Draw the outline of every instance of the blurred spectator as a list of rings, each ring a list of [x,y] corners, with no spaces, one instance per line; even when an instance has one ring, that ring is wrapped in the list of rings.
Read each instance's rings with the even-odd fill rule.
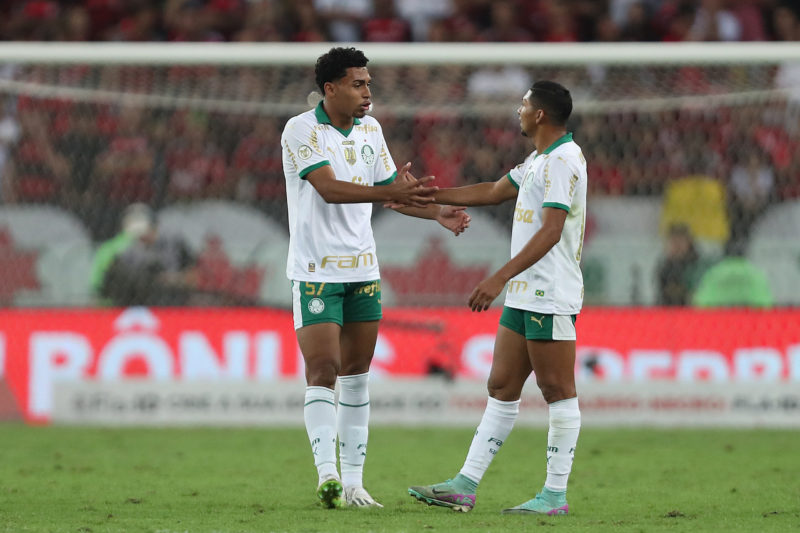
[[[430,27],[427,40],[432,41],[468,42],[477,41],[480,28],[480,21],[489,21],[489,10],[477,2],[469,0],[454,0],[452,10],[449,16],[433,21]]]
[[[528,7],[526,17],[537,41],[550,42],[576,42],[578,38],[574,20],[568,6],[557,0],[540,0],[536,2],[531,2]]]
[[[10,188],[8,174],[10,171],[10,155],[12,148],[17,142],[21,134],[20,126],[11,109],[10,102],[4,102],[0,101],[0,142],[0,200],[4,202],[8,201],[5,195],[12,191],[5,192]]]
[[[123,16],[123,1],[119,0],[86,0],[84,3],[88,12],[90,21],[90,32],[92,40],[105,40],[109,38],[109,31]],[[138,7],[143,3],[139,0],[129,0],[126,2],[131,8]]]
[[[658,304],[665,306],[681,306],[690,304],[692,294],[702,273],[701,261],[688,226],[681,224],[674,224],[668,228],[665,255],[660,260],[657,267],[658,293]]]
[[[739,247],[747,246],[752,225],[763,213],[773,198],[775,181],[775,175],[765,155],[755,147],[751,147],[748,151],[739,155],[739,159],[731,172],[728,190],[728,204],[731,233],[730,239]]]
[[[57,39],[60,33],[59,4],[55,1],[43,0],[29,0],[25,2],[18,2],[11,6],[9,17],[5,24],[5,30],[8,35],[7,40],[32,41],[47,41]]]
[[[177,306],[190,304],[197,285],[195,262],[186,245],[181,240],[160,235],[152,212],[145,204],[133,204],[125,210],[121,223],[121,232],[114,238],[105,242],[98,248],[91,269],[90,285],[98,300],[108,305],[124,307],[131,306]]]
[[[220,32],[225,40],[232,40],[233,35],[244,25],[246,17],[250,14],[248,8],[249,0],[206,0],[206,12],[208,17],[216,30]],[[270,4],[272,2],[257,2]]]
[[[691,40],[691,31],[694,25],[696,16],[696,10],[692,5],[684,3],[680,3],[674,12],[664,9],[659,15],[660,19],[660,23],[664,25],[662,41],[667,42],[678,42]]]
[[[727,9],[723,0],[701,0],[688,36],[690,40],[697,41],[740,41],[742,34],[741,22],[732,12]]]
[[[105,150],[96,157],[89,190],[79,208],[82,212],[95,239],[106,239],[111,236],[117,214],[128,205],[135,202],[151,202],[155,195],[155,175],[157,150],[149,136],[150,125],[141,109],[134,107],[123,107],[118,116],[106,118],[111,124],[103,126],[111,130]]]
[[[280,138],[281,130],[277,120],[271,117],[259,117],[255,121],[252,131],[240,140],[234,151],[231,164],[236,183],[236,199],[246,202],[255,202],[282,221],[285,208],[285,180],[283,173]]]
[[[800,152],[795,152],[789,165],[785,168],[777,170],[776,181],[778,193],[781,200],[795,200],[800,199]]]
[[[614,42],[620,40],[620,33],[619,29],[609,15],[601,15],[596,21],[593,33],[593,41],[600,42]]]
[[[767,39],[767,32],[764,18],[762,12],[764,8],[764,0],[732,0],[730,4],[733,12],[740,24],[741,28],[741,41],[762,41]]]
[[[499,164],[495,155],[495,150],[489,147],[479,145],[469,151],[463,171],[464,183],[469,184],[495,180],[499,176],[503,175],[504,168]]]
[[[68,160],[58,152],[53,142],[45,115],[39,111],[28,110],[20,114],[20,136],[11,153],[5,176],[6,185],[3,191],[4,201],[8,203],[60,203],[60,193],[69,181],[70,166]]]
[[[224,36],[213,28],[214,13],[204,4],[203,0],[167,0],[164,17],[166,27],[168,31],[168,37],[170,41],[209,42],[215,42],[224,40]]]
[[[69,190],[79,195],[85,194],[90,185],[96,157],[106,149],[106,140],[98,128],[97,106],[85,105],[74,105],[70,111],[69,128],[58,140],[57,146],[60,153],[70,161],[70,183]]]
[[[326,25],[332,41],[345,42],[355,42],[361,40],[361,26],[372,14],[372,0],[313,0],[313,6]]]
[[[296,4],[293,12],[295,16],[294,24],[295,30],[290,39],[295,42],[316,42],[328,40],[325,23],[323,19],[316,11],[313,5],[306,1],[301,1]]]
[[[104,39],[112,41],[125,41],[134,42],[157,41],[165,40],[165,36],[161,27],[161,14],[154,5],[144,4],[133,10],[124,16],[113,20],[117,23],[104,31]]]
[[[399,15],[410,23],[412,31],[412,36],[414,41],[427,41],[431,25],[435,21],[444,19],[453,14],[453,2],[450,0],[402,0],[395,5]]]
[[[795,41],[800,40],[800,7],[798,7],[796,2],[787,3],[776,6],[772,13],[771,22],[774,39],[778,41]]]
[[[434,126],[428,133],[419,151],[424,168],[424,175],[432,175],[436,177],[435,183],[439,188],[453,187],[461,185],[462,168],[465,160],[465,153],[460,145],[452,142],[457,124],[440,123]]]
[[[532,34],[519,23],[520,19],[516,5],[512,0],[498,0],[491,3],[491,22],[489,27],[479,35],[479,40],[490,42],[529,42],[533,40]]]
[[[532,79],[528,69],[513,65],[491,65],[477,69],[469,75],[467,82],[467,91],[470,97],[491,99],[504,98],[508,97],[520,99],[532,84]]]
[[[617,23],[620,27],[619,40],[623,41],[642,42],[658,40],[659,36],[656,29],[652,23],[652,16],[648,9],[648,5],[641,1],[627,2],[628,8],[626,15],[622,21]]]
[[[167,195],[170,200],[187,200],[205,197],[230,197],[235,185],[227,179],[226,162],[223,152],[208,136],[208,116],[201,113],[187,113],[174,116],[171,128],[173,132],[179,132],[179,136],[169,141],[166,156],[166,162],[168,174]]]
[[[693,298],[693,305],[700,307],[760,307],[764,308],[773,306],[773,297],[768,279],[761,270],[744,257],[744,248],[734,240],[726,248],[726,256],[716,264],[708,269],[701,278]]]
[[[410,26],[406,21],[396,15],[394,0],[375,0],[375,15],[364,23],[362,30],[363,41],[372,42],[402,42],[410,40]]]
[[[108,142],[107,149],[98,155],[95,164],[93,176],[93,189],[99,192],[102,198],[130,203],[138,201],[149,201],[153,195],[153,182],[151,173],[154,167],[154,158],[155,152],[147,133],[148,125],[143,110],[136,107],[123,107],[119,113],[116,127]]]
[[[590,160],[587,160],[587,174],[592,177],[588,184],[588,192],[595,194],[608,194],[617,195],[622,193],[625,185],[625,181],[619,166],[610,156],[609,151],[601,145],[596,147]]]
[[[234,34],[234,41],[271,42],[275,42],[289,40],[285,22],[286,18],[284,11],[280,9],[276,3],[271,1],[261,1],[247,3],[247,13],[242,28]]]
[[[90,17],[87,9],[83,6],[78,5],[66,8],[63,18],[63,25],[58,40],[65,41],[75,41],[77,42],[90,40],[91,36]]]

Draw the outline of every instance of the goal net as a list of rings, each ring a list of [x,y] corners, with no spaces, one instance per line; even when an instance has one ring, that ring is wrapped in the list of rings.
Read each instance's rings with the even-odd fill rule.
[[[291,305],[291,296],[284,274],[288,234],[279,138],[286,119],[309,108],[315,59],[333,45],[85,45],[0,44],[0,230],[2,271],[0,298],[5,306],[60,306],[141,303],[152,305]],[[515,111],[531,82],[551,78],[571,89],[575,106],[569,125],[589,164],[588,219],[583,263],[587,305],[691,305],[705,271],[725,258],[743,257],[766,281],[772,304],[800,305],[800,73],[800,46],[767,44],[597,45],[363,45],[373,82],[374,116],[381,121],[394,161],[411,161],[415,175],[434,175],[440,188],[497,179],[523,160],[533,147],[520,133]],[[476,283],[507,260],[512,206],[473,209],[473,227],[457,240],[428,222],[407,219],[376,206],[374,218],[386,305],[462,305]],[[149,205],[162,235],[174,236],[165,253],[175,270],[191,266],[192,273],[173,291],[112,294],[101,292],[106,271],[98,257],[101,245],[119,234],[127,213],[146,220],[147,210],[125,210],[134,202]]]

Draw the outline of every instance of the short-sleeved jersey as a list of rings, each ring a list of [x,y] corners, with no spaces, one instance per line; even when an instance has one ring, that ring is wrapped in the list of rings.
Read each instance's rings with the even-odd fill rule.
[[[380,276],[371,224],[372,203],[328,204],[306,178],[310,172],[325,165],[331,166],[337,180],[369,186],[388,185],[396,178],[396,168],[387,148],[379,122],[370,116],[355,120],[351,130],[341,130],[333,126],[321,103],[316,108],[291,118],[287,123],[282,134],[282,160],[286,183],[290,237],[286,272],[289,279],[301,281],[336,282],[376,281]]]
[[[510,307],[547,314],[566,315],[577,314],[581,309],[583,297],[583,281],[579,263],[582,250],[585,225],[587,181],[586,162],[578,145],[572,141],[572,133],[567,133],[540,154],[535,151],[522,163],[508,173],[507,177],[518,190],[517,200],[512,229],[511,257],[516,256],[542,226],[544,207],[563,209],[567,214],[560,241],[543,257],[532,266],[509,281],[505,304]]]

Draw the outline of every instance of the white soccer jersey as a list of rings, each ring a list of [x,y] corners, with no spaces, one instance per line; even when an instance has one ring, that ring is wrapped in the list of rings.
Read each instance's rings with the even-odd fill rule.
[[[283,166],[286,182],[290,237],[287,265],[287,275],[290,280],[324,282],[351,282],[377,280],[380,276],[371,224],[372,203],[328,204],[305,178],[310,172],[325,165],[330,165],[337,179],[367,186],[386,185],[392,183],[396,175],[396,168],[387,148],[379,122],[370,116],[355,120],[351,130],[341,130],[333,126],[321,103],[317,107],[290,119],[285,126],[281,139]]]
[[[534,151],[526,160],[508,173],[507,178],[519,189],[512,230],[511,256],[516,256],[542,226],[543,207],[551,207],[563,209],[568,212],[560,240],[548,253],[532,266],[509,281],[505,304],[510,307],[546,314],[567,315],[577,314],[581,309],[583,297],[583,280],[579,264],[581,255],[585,225],[587,181],[586,162],[578,145],[572,141],[572,133],[567,133],[540,154]]]

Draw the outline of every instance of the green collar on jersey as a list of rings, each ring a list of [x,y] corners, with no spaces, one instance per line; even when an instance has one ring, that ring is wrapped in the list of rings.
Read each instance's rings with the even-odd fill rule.
[[[352,125],[349,129],[344,130],[337,127],[333,125],[329,117],[325,111],[323,105],[322,100],[317,106],[315,110],[315,115],[318,123],[323,124],[329,124],[346,137],[350,135],[349,134],[353,129]],[[357,118],[354,118],[354,125],[360,125],[361,121]]]
[[[573,136],[572,132],[568,132],[563,136],[558,139],[554,142],[546,149],[541,153],[536,156],[537,157],[540,155],[545,154],[545,155],[550,153],[559,146],[565,143],[573,141]]]

